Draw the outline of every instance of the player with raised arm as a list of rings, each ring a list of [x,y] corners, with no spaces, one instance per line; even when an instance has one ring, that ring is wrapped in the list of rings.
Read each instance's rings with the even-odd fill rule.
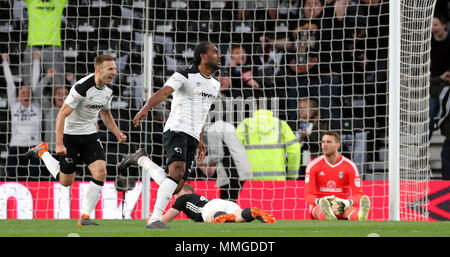
[[[358,170],[356,166],[352,161],[338,153],[340,145],[340,134],[333,131],[328,131],[323,134],[321,143],[323,154],[313,160],[307,165],[305,175],[305,199],[309,207],[308,209],[312,219],[323,220],[335,220],[339,219],[358,220],[367,220],[370,208],[370,200],[362,191],[362,184]]]
[[[69,186],[73,184],[76,173],[76,161],[78,157],[89,167],[92,177],[82,203],[81,216],[77,224],[80,226],[85,225],[99,225],[90,219],[90,215],[93,211],[100,197],[102,188],[107,174],[105,152],[99,138],[96,125],[99,114],[107,128],[111,130],[116,137],[119,143],[124,143],[127,138],[119,129],[111,113],[111,102],[113,90],[107,85],[111,84],[116,74],[116,65],[114,59],[111,55],[98,55],[94,61],[95,73],[87,75],[74,84],[59,111],[56,120],[56,142],[55,151],[60,157],[59,162],[48,152],[48,144],[43,142],[29,150],[25,155],[29,158],[35,157],[42,159],[52,176],[64,186]]]
[[[155,182],[160,185],[152,214],[146,228],[166,229],[170,228],[162,222],[162,215],[173,194],[179,192],[184,184],[190,171],[194,164],[196,154],[198,151],[197,162],[201,163],[205,155],[205,147],[202,141],[203,127],[212,104],[219,94],[220,83],[212,74],[219,68],[221,56],[216,46],[211,43],[205,42],[197,45],[194,51],[194,61],[191,67],[174,73],[168,80],[161,89],[154,93],[133,119],[134,125],[139,126],[141,122],[147,118],[148,111],[159,104],[173,93],[173,97],[170,114],[163,131],[163,144],[167,157],[166,170],[153,163],[148,157],[145,149],[139,149],[136,153],[128,155],[119,163],[119,170],[123,170],[130,165],[138,165],[149,171],[150,175]]]
[[[250,222],[256,219],[264,223],[276,223],[275,218],[269,214],[256,207],[242,209],[239,205],[234,202],[217,198],[211,200],[201,195],[195,193],[194,187],[186,183],[181,190],[175,195],[176,199],[172,206],[162,217],[162,222],[169,222],[179,215],[180,212],[184,212],[187,216],[187,217],[196,222],[210,222],[214,223],[237,222]]]

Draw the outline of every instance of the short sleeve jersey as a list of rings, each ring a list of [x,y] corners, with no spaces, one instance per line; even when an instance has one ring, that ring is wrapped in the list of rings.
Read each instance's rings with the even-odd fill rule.
[[[174,90],[170,115],[165,125],[164,130],[180,131],[184,132],[198,140],[209,111],[212,104],[216,99],[218,95],[220,87],[220,83],[214,76],[206,77],[200,73],[194,64],[190,68],[176,72],[168,79],[164,86],[171,86]]]
[[[190,219],[196,222],[203,222],[202,213],[202,209],[210,200],[207,198],[203,196],[193,193],[191,194],[185,194],[178,197],[175,202],[172,206],[172,208],[176,209],[176,210],[184,212]]]
[[[71,89],[65,100],[65,104],[74,109],[72,113],[67,117],[65,121],[64,134],[75,135],[86,135],[93,134],[97,132],[96,122],[98,121],[98,115],[101,110],[109,110],[111,106],[112,95],[113,91],[107,85],[103,88],[99,88],[96,84],[94,78],[94,74],[90,74],[77,82]]]
[[[337,163],[331,164],[327,161],[324,155],[321,155],[310,162],[307,166],[305,173],[305,199],[308,204],[314,204],[316,198],[333,195],[340,198],[347,199],[352,199],[354,203],[359,203],[359,200],[362,195],[362,186],[360,176],[356,165],[349,159],[341,155],[339,155]]]

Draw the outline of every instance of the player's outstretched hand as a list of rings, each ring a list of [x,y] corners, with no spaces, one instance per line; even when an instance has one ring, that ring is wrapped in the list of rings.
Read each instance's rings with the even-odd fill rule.
[[[197,163],[202,163],[203,159],[205,158],[206,152],[206,148],[202,141],[200,141],[198,145],[197,151],[198,153],[197,159]]]
[[[116,137],[119,143],[124,143],[126,141],[127,137],[124,133],[120,132],[120,134],[118,135],[116,135]]]
[[[140,123],[146,119],[148,114],[148,111],[144,109],[141,109],[135,116],[133,120],[134,126],[136,127],[140,125]]]

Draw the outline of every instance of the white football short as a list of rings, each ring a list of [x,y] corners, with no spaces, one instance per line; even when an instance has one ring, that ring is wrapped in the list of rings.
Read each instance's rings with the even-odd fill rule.
[[[206,220],[207,216],[213,211],[222,211],[228,213],[232,213],[237,210],[241,210],[241,207],[234,202],[226,200],[220,199],[214,199],[210,201],[202,208],[202,216],[203,220]]]

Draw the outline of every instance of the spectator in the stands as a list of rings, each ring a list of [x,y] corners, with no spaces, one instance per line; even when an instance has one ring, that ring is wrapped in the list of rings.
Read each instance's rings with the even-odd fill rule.
[[[438,115],[438,126],[441,130],[441,134],[445,137],[442,148],[441,155],[442,174],[442,178],[446,180],[450,180],[450,114],[449,116],[450,110],[449,104],[450,94],[450,69],[439,76],[431,78],[431,86],[441,90],[439,97],[440,102],[441,100],[441,107],[440,111]]]
[[[32,92],[36,92],[39,75],[38,69],[40,53],[35,51],[33,59],[33,70],[32,83],[30,86],[26,85],[21,85],[17,90],[9,64],[9,58],[7,53],[2,54],[2,62],[3,70],[7,84],[7,91],[11,120],[11,136],[8,149],[8,156],[6,166],[7,180],[13,180],[36,179],[39,175],[39,160],[28,160],[25,155],[29,148],[41,142],[41,127],[42,117],[41,106],[38,100],[32,98]]]
[[[231,46],[230,55],[230,65],[221,71],[221,76],[224,81],[227,76],[229,78],[222,87],[225,87],[222,92],[225,96],[237,98],[238,97],[247,98],[255,95],[260,87],[259,83],[254,79],[253,72],[253,67],[251,58],[248,55],[246,50],[244,46],[237,44]],[[227,87],[229,89],[225,89]]]
[[[297,127],[295,133],[301,145],[302,155],[302,163],[306,165],[310,160],[315,158],[320,155],[320,149],[321,137],[324,132],[328,130],[328,123],[325,121],[320,121],[318,105],[316,99],[306,98],[300,98],[298,105],[299,119],[297,123]]]
[[[437,13],[433,19],[432,28],[431,48],[430,57],[431,66],[430,69],[430,77],[433,78],[441,76],[445,72],[450,68],[450,33],[448,33],[447,24],[447,18],[443,14]],[[429,137],[431,138],[434,129],[438,129],[435,125],[435,119],[439,111],[439,95],[441,91],[442,87],[435,87],[432,83],[430,86],[429,110],[430,114]]]

